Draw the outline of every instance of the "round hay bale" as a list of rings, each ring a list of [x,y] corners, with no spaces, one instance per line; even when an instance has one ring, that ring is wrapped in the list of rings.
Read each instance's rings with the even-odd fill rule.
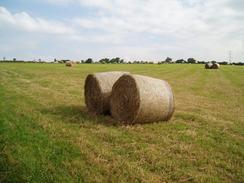
[[[127,72],[113,71],[115,72],[106,72],[100,73],[90,74],[86,77],[85,84],[85,102],[87,107],[90,112],[97,114],[109,114],[110,112],[110,104],[109,102],[113,85],[118,79],[120,77]]]
[[[221,66],[217,63],[214,63],[211,68],[212,69],[219,69],[220,67]]]
[[[68,67],[72,67],[73,65],[73,63],[71,62],[66,62],[65,66],[66,65]]]
[[[205,65],[205,69],[211,69],[213,65],[212,63],[206,63]]]
[[[160,121],[164,120],[165,121],[169,120],[172,116],[174,111],[174,98],[173,93],[169,84],[165,81],[145,76],[125,74],[117,80],[113,87],[110,101],[111,111],[112,116],[118,121],[130,124],[141,123],[146,123]]]

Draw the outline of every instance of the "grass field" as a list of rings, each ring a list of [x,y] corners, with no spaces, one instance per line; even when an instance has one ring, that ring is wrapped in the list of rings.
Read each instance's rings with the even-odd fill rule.
[[[205,70],[203,65],[180,65],[176,64],[168,65],[77,65],[71,69],[61,64],[10,64],[1,63],[0,68],[0,182],[129,182],[244,182],[244,67],[232,66],[222,66],[220,70]],[[85,76],[89,73],[113,70],[123,70],[167,80],[174,90],[176,109],[172,121],[141,125],[127,126],[119,125],[108,116],[92,116],[87,113],[84,102],[83,89]]]

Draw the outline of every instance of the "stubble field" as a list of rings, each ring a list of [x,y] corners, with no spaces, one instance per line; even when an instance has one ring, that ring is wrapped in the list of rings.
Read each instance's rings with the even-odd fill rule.
[[[220,70],[205,70],[203,65],[187,64],[152,65],[80,64],[70,68],[60,64],[1,63],[0,68],[0,182],[244,182],[244,67],[232,66],[222,66]],[[87,112],[84,101],[84,80],[88,73],[107,71],[120,70],[159,78],[168,81],[174,92],[176,109],[173,118],[168,122],[163,122],[130,126],[120,125],[109,116],[92,116]]]

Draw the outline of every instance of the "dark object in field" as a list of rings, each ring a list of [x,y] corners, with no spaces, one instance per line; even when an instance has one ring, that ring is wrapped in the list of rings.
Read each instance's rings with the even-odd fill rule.
[[[97,114],[108,114],[110,111],[110,106],[109,102],[113,85],[123,74],[127,73],[129,72],[123,72],[116,71],[112,72],[106,72],[91,74],[88,75],[85,82],[85,102],[87,107],[90,112]]]
[[[214,63],[211,68],[212,69],[219,69],[220,67],[221,66],[217,63]]]
[[[206,63],[205,65],[205,69],[211,69],[213,65],[212,63]]]
[[[205,69],[219,69],[220,67],[221,66],[217,63],[209,63],[211,62],[205,64]]]
[[[165,120],[165,121],[169,120],[172,116],[174,111],[174,98],[173,93],[169,84],[165,81],[145,76],[125,74],[121,77],[118,80],[114,85],[112,91],[110,102],[111,112],[112,116],[118,121],[130,124],[141,123],[146,123],[160,121]]]
[[[66,64],[65,65],[69,67],[72,67],[73,65],[73,63],[71,62],[66,62]]]

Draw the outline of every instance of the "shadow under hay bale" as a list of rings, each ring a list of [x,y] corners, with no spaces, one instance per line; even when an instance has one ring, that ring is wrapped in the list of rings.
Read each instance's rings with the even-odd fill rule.
[[[61,105],[60,106],[56,106],[51,108],[42,109],[41,112],[41,113],[45,114],[49,114],[53,115],[58,118],[60,118],[59,122],[71,123],[81,125],[85,122],[90,124],[91,122],[95,124],[102,124],[107,126],[116,125],[117,125],[113,119],[109,116],[100,116],[92,115],[92,114],[88,112],[87,108],[85,106],[71,105],[67,106]]]
[[[165,121],[169,120],[172,116],[174,111],[174,98],[173,93],[169,84],[165,81],[145,76],[125,74],[117,80],[113,87],[110,103],[111,107],[111,113],[113,117],[117,120],[121,122],[130,124],[141,123],[146,123],[160,121]]]
[[[118,79],[120,77],[124,74],[129,72],[123,72],[116,71],[112,72],[106,72],[91,74],[88,75],[85,82],[85,102],[89,111],[96,114],[109,114],[110,112],[110,104],[109,102],[113,85]]]

